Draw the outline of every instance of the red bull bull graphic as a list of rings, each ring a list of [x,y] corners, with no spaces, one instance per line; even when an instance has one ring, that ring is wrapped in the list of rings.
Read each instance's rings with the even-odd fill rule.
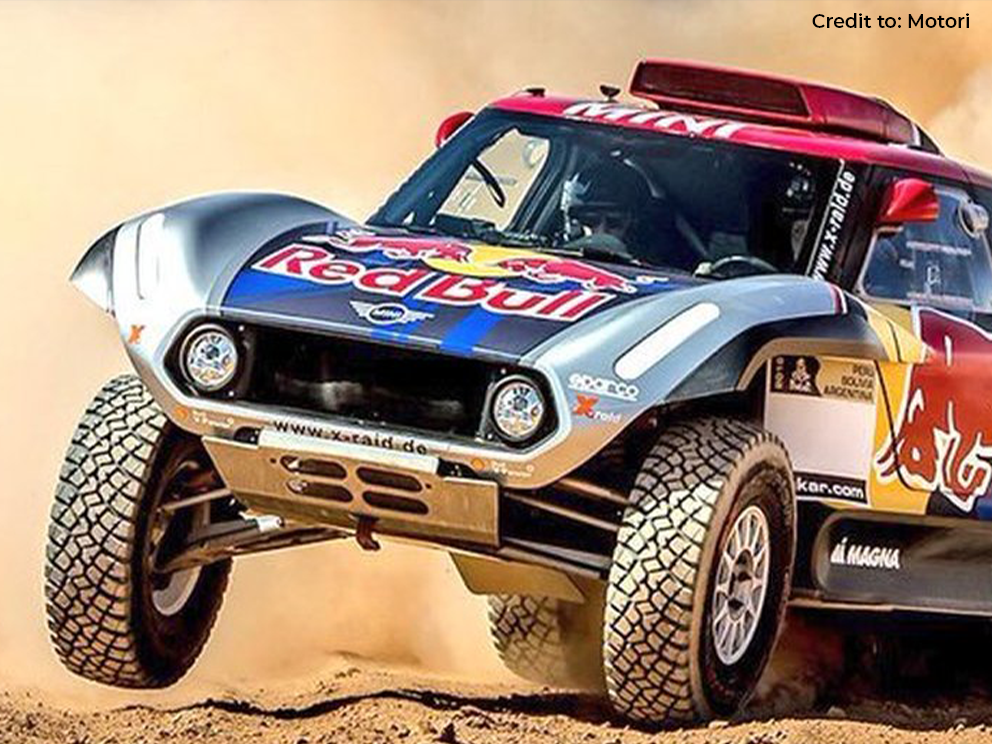
[[[975,500],[992,491],[992,376],[992,336],[970,323],[934,310],[922,309],[917,312],[916,321],[920,338],[929,348],[925,362],[911,367],[901,409],[890,440],[876,458],[880,479],[886,483],[898,478],[909,488],[941,493],[957,507],[966,512],[972,512]]]
[[[358,230],[349,230],[335,235],[311,235],[303,236],[303,240],[309,243],[325,244],[340,249],[360,253],[380,252],[385,256],[394,260],[415,260],[426,261],[430,259],[460,263],[468,263],[472,255],[472,246],[453,240],[442,238],[433,239],[415,238],[382,238],[373,234]]]
[[[567,281],[575,282],[591,290],[611,291],[633,293],[637,291],[636,287],[623,276],[575,259],[538,255],[533,256],[510,258],[499,261],[496,265],[518,275],[539,283],[548,283],[555,284]]]
[[[350,230],[334,235],[309,235],[302,238],[305,242],[323,244],[342,250],[358,253],[378,252],[393,261],[413,260],[421,262],[432,268],[449,273],[486,277],[522,278],[540,284],[574,283],[590,291],[635,293],[638,287],[625,276],[578,259],[542,253],[537,251],[485,245],[470,245],[454,239],[440,237],[420,238],[383,237],[358,230]]]

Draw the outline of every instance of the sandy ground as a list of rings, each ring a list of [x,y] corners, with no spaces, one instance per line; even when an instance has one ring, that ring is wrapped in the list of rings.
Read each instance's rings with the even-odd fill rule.
[[[620,742],[777,744],[787,742],[858,743],[985,742],[992,738],[991,629],[984,622],[946,628],[931,636],[929,626],[901,626],[906,646],[886,666],[863,645],[847,646],[834,618],[793,614],[755,698],[739,717],[692,726],[649,729],[633,726],[613,715],[600,695],[542,688],[510,678],[480,682],[481,674],[430,673],[395,663],[387,665],[348,653],[324,658],[317,673],[218,688],[209,692],[191,687],[121,705],[67,700],[48,691],[0,691],[0,744],[133,744],[153,742],[253,742],[277,744],[404,742],[490,743],[497,742],[616,744]],[[862,632],[890,635],[895,627],[877,619],[860,627]]]
[[[139,694],[102,688],[74,679],[59,667],[47,643],[41,587],[46,523],[55,475],[76,419],[95,389],[127,366],[111,324],[70,287],[65,279],[88,244],[117,220],[191,194],[242,188],[302,194],[360,219],[431,150],[435,125],[446,115],[534,83],[572,92],[593,92],[599,82],[625,83],[635,59],[652,55],[680,56],[809,76],[880,94],[914,113],[949,152],[991,165],[992,5],[981,2],[872,2],[871,13],[971,13],[971,31],[815,31],[810,18],[824,3],[735,0],[567,2],[7,2],[0,3],[0,361],[0,740],[13,742],[306,741],[635,741],[648,736],[625,730],[585,697],[528,690],[502,670],[488,643],[483,601],[466,593],[445,555],[392,546],[370,559],[351,544],[316,547],[239,562],[220,622],[195,672],[172,691]],[[914,693],[867,703],[826,671],[823,636],[799,634],[795,652],[782,655],[755,722],[666,734],[657,741],[917,741],[978,738],[992,711],[982,684],[956,684],[953,697],[936,676]],[[866,11],[863,3],[835,0],[830,13]]]
[[[633,729],[612,718],[597,701],[580,695],[463,683],[455,685],[422,680],[408,675],[375,673],[353,667],[334,674],[316,690],[298,694],[293,700],[275,705],[246,700],[208,700],[192,706],[169,709],[131,707],[108,712],[74,713],[48,707],[27,697],[0,692],[0,741],[22,744],[82,744],[169,741],[190,742],[257,742],[261,744],[360,744],[378,742],[436,742],[484,744],[502,742],[606,744],[652,742],[775,744],[819,742],[823,744],[918,742],[987,742],[992,735],[987,708],[974,715],[964,705],[923,716],[880,704],[786,717],[734,722],[718,721],[705,726],[656,732]]]
[[[421,673],[383,669],[356,659],[340,659],[328,663],[319,682],[299,683],[283,691],[264,689],[242,696],[221,695],[178,706],[134,705],[106,710],[82,712],[55,707],[28,693],[0,692],[0,742],[14,744],[126,744],[143,742],[257,742],[261,744],[356,744],[379,742],[435,742],[483,744],[502,742],[601,744],[656,742],[771,744],[819,742],[823,744],[918,742],[987,742],[992,736],[992,710],[986,694],[970,693],[957,698],[908,703],[876,698],[822,700],[808,708],[794,690],[779,689],[735,721],[717,721],[694,727],[649,730],[634,728],[613,717],[600,699],[582,694],[532,688],[522,684],[490,684],[425,676]]]

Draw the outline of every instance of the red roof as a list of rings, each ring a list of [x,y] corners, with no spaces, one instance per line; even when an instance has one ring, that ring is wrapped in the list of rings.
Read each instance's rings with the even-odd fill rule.
[[[839,134],[765,123],[738,120],[705,114],[666,110],[628,102],[583,99],[527,93],[522,93],[493,102],[492,108],[604,125],[663,132],[670,134],[728,140],[739,144],[849,161],[876,164],[908,170],[937,177],[968,179],[979,185],[992,187],[992,176],[971,166],[962,164],[945,157],[902,145],[890,144]]]

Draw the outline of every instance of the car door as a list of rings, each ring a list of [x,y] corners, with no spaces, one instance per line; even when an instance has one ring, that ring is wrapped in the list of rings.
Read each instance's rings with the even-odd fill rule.
[[[967,183],[929,181],[936,204],[936,217],[878,226],[873,234],[856,286],[857,294],[922,341],[922,357],[912,364],[893,362],[878,364],[885,410],[879,412],[871,489],[873,507],[886,510],[992,519],[992,332],[992,259],[989,247],[988,212]],[[894,182],[907,175],[883,172],[880,187],[891,189]],[[982,196],[992,206],[992,192]]]

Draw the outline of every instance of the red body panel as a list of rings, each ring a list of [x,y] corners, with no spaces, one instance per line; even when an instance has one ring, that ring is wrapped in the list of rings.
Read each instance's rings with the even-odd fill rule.
[[[669,134],[725,139],[739,144],[857,162],[882,165],[937,177],[966,180],[985,185],[992,185],[992,176],[944,157],[904,146],[887,144],[854,137],[693,113],[666,111],[633,103],[593,101],[566,97],[520,94],[495,101],[491,106],[498,109],[626,128],[658,131]]]

